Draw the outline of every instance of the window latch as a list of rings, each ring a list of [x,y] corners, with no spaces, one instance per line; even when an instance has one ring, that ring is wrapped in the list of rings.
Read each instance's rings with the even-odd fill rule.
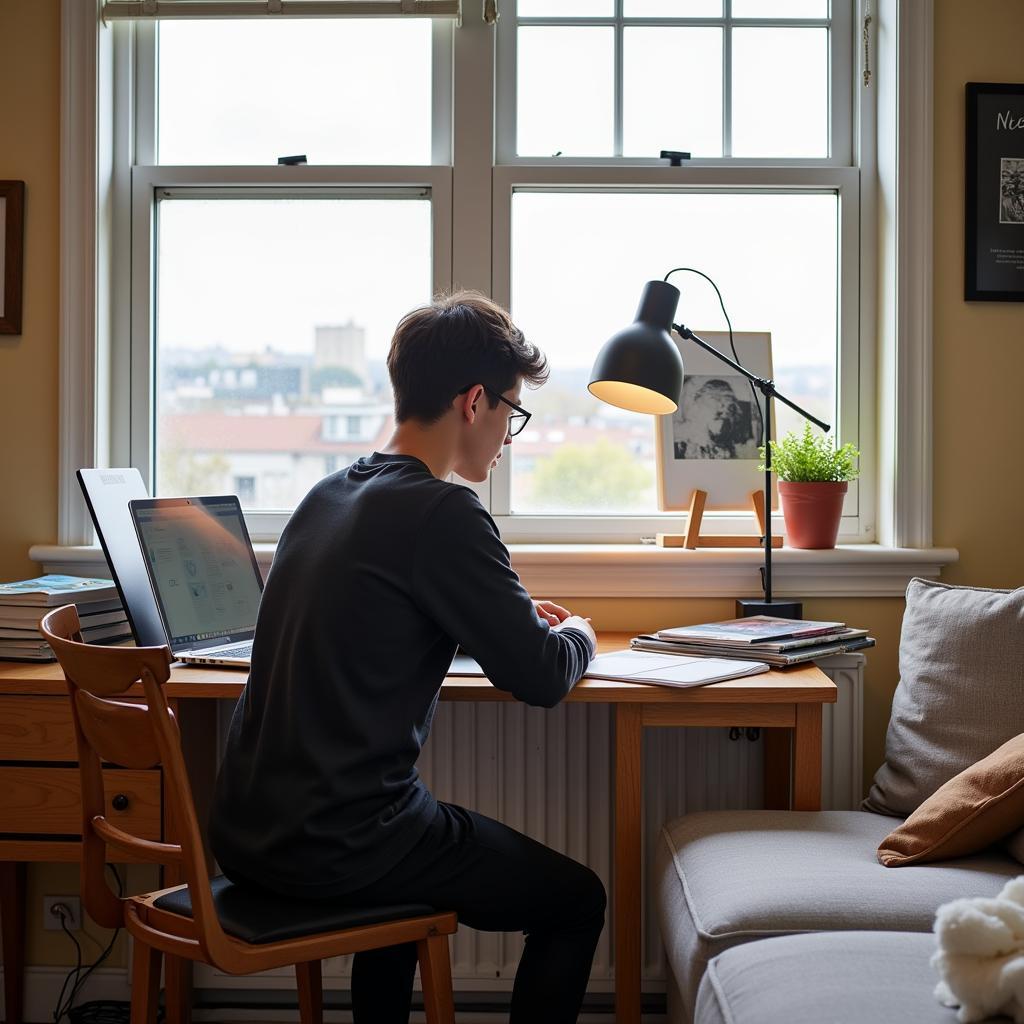
[[[691,152],[663,150],[660,153],[660,158],[670,160],[670,166],[677,167],[682,166],[682,161],[691,159]]]

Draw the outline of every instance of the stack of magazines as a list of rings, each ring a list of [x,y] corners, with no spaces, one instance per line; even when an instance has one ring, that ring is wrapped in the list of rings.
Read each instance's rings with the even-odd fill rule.
[[[131,631],[114,582],[108,579],[53,575],[47,575],[33,579],[0,584],[0,660],[55,661],[54,653],[38,631],[39,620],[52,608],[72,603],[77,607],[85,642],[111,643],[130,637]]]
[[[845,623],[807,620],[795,620],[762,615],[661,630],[654,634],[637,636],[630,642],[634,650],[718,658],[755,659],[775,667],[785,667],[839,654],[857,651],[874,646],[875,642],[866,629],[848,627]]]

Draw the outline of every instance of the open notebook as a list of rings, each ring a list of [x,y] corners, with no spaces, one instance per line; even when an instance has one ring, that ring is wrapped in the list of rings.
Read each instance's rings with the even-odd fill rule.
[[[730,679],[767,672],[769,668],[766,662],[652,653],[633,650],[622,650],[599,655],[592,660],[586,674],[588,678],[616,681],[657,684],[678,687],[698,686]],[[484,671],[475,660],[465,655],[456,655],[449,672],[449,676],[485,676]]]

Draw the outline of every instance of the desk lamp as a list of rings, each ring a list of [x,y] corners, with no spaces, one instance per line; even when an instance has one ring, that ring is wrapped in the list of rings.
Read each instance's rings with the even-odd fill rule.
[[[765,509],[764,562],[761,573],[764,596],[762,600],[736,600],[737,616],[761,614],[787,618],[802,618],[802,605],[798,602],[774,600],[772,596],[772,543],[770,473],[771,466],[770,399],[776,398],[827,432],[830,426],[778,393],[773,381],[760,378],[674,320],[680,295],[679,290],[668,281],[664,280],[645,284],[634,323],[613,336],[600,350],[594,364],[588,389],[596,397],[611,405],[631,411],[665,416],[676,411],[681,396],[684,371],[682,358],[670,334],[671,330],[700,346],[747,379],[764,396],[763,439],[765,450]]]

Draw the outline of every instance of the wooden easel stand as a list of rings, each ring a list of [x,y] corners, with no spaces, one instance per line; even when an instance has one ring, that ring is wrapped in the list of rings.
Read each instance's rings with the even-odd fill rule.
[[[760,490],[752,492],[750,498],[758,529],[758,535],[716,535],[700,536],[700,530],[708,492],[694,488],[691,499],[686,534],[673,534],[657,533],[656,544],[663,547],[683,547],[688,549],[733,547],[754,548],[763,548],[766,528],[764,495]],[[779,536],[772,536],[772,548],[779,548],[783,546],[783,538]]]

